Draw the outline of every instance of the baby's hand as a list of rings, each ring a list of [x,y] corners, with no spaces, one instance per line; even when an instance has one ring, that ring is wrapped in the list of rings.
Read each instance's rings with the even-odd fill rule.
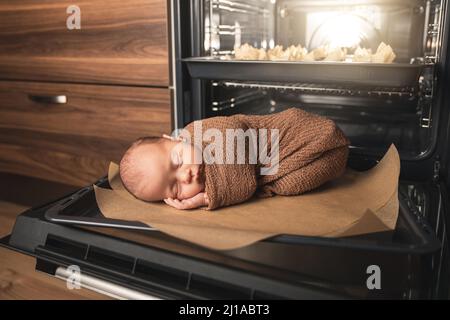
[[[202,193],[199,193],[193,197],[188,199],[181,200],[169,198],[164,200],[165,203],[175,208],[182,210],[193,209],[198,208],[204,206],[208,206],[209,203],[207,195],[205,192],[200,192]]]

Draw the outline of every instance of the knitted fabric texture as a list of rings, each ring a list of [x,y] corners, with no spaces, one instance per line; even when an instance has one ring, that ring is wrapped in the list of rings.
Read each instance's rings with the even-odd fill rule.
[[[209,198],[209,210],[244,202],[254,195],[265,197],[276,195],[298,195],[318,187],[324,183],[343,174],[347,162],[349,141],[332,120],[296,108],[292,108],[276,114],[259,116],[251,115],[235,115],[227,117],[217,117],[201,120],[201,124],[203,133],[209,129],[219,130],[224,138],[222,150],[226,150],[226,129],[242,129],[244,132],[249,129],[255,129],[259,133],[259,129],[267,129],[267,137],[265,142],[270,153],[272,147],[270,141],[271,129],[278,129],[279,135],[279,148],[278,171],[273,174],[261,175],[259,170],[266,165],[260,162],[253,164],[249,163],[249,139],[246,139],[245,160],[244,164],[213,163],[204,165],[205,183],[205,190]],[[194,122],[184,128],[190,133],[194,144]],[[201,141],[203,150],[215,140],[210,141]],[[236,160],[238,149],[234,148],[234,155]],[[214,148],[211,153],[216,156]],[[223,151],[223,158],[225,158],[225,151]]]

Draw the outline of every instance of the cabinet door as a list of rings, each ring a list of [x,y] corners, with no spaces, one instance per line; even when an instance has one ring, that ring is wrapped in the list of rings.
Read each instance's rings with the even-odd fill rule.
[[[78,186],[86,185],[106,174],[109,161],[119,161],[123,153],[133,140],[142,136],[158,136],[171,131],[171,118],[169,89],[92,85],[78,85],[43,83],[13,82],[0,81],[0,171],[31,176]]]
[[[79,0],[75,2],[56,0],[1,0],[0,5],[0,78],[7,79],[117,84],[163,86],[169,86],[167,14],[167,0]],[[75,3],[79,9],[79,21],[77,10],[69,7]],[[81,29],[71,29],[77,26],[77,20]]]

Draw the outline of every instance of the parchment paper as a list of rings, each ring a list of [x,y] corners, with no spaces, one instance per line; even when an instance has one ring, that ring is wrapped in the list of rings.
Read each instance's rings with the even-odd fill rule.
[[[164,203],[149,203],[134,198],[124,187],[120,179],[118,166],[111,162],[108,176],[112,190],[94,186],[97,203],[103,215],[108,218],[125,220],[140,221],[172,236],[206,247],[220,250],[235,249],[275,235],[285,234],[309,236],[335,237],[356,235],[395,229],[398,213],[398,184],[400,169],[400,160],[396,147],[392,144],[384,157],[376,166],[366,172],[357,172],[349,169],[342,177],[330,182],[315,190],[298,196],[276,196],[271,198],[255,199],[242,204],[210,211],[201,209],[185,211],[174,209]]]

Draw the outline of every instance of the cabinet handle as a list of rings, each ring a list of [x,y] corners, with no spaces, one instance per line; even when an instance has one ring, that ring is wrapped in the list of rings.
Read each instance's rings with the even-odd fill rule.
[[[28,97],[31,100],[38,103],[47,104],[66,104],[67,102],[67,96],[65,95],[35,95],[29,94]]]

